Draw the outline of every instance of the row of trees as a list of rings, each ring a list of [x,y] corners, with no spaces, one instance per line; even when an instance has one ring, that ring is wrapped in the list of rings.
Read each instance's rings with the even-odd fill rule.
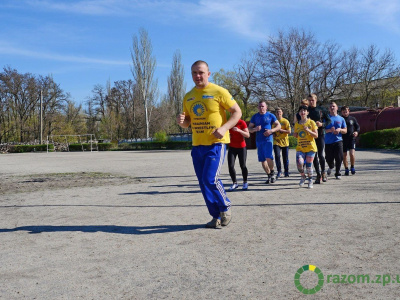
[[[215,82],[229,89],[236,99],[242,103],[244,114],[247,119],[251,113],[248,106],[256,100],[269,100],[270,105],[283,107],[291,117],[297,110],[300,100],[304,98],[311,93],[316,93],[321,103],[325,104],[332,100],[336,101],[341,104],[369,107],[392,105],[400,94],[400,67],[392,51],[386,49],[382,54],[375,44],[363,49],[354,47],[349,50],[342,50],[338,44],[330,41],[323,43],[318,42],[312,33],[308,33],[302,30],[292,29],[288,33],[279,32],[277,36],[270,37],[268,41],[257,48],[244,55],[240,63],[235,66],[233,71],[227,71],[221,70],[214,75]]]
[[[95,86],[84,105],[76,105],[70,98],[50,76],[36,76],[29,73],[21,74],[9,67],[5,67],[0,75],[0,142],[18,141],[23,142],[40,138],[40,98],[43,98],[43,135],[79,134],[94,133],[96,137],[115,140],[150,137],[160,130],[169,133],[181,132],[181,128],[175,124],[175,117],[182,107],[182,102],[186,89],[184,81],[184,67],[181,62],[181,54],[177,50],[173,56],[171,71],[168,77],[168,94],[160,95],[154,75],[157,60],[152,53],[152,45],[146,31],[141,29],[138,36],[133,36],[131,52],[132,66],[131,65],[132,78]],[[228,89],[242,108],[244,118],[248,119],[256,110],[258,100],[267,100],[272,108],[279,106],[283,108],[290,119],[297,109],[300,101],[310,93],[317,93],[322,105],[333,99],[340,104],[370,107],[391,105],[400,94],[400,68],[392,52],[386,49],[383,53],[374,45],[361,49],[355,48],[344,50],[335,42],[318,42],[312,33],[296,29],[292,29],[287,32],[280,32],[244,55],[232,70],[214,72],[212,80]]]

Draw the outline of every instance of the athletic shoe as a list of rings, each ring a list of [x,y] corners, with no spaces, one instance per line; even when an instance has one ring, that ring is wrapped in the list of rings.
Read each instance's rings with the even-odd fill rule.
[[[347,167],[345,170],[345,176],[349,176],[349,170]]]
[[[247,190],[248,188],[248,183],[247,182],[243,183],[242,191],[243,190]]]
[[[351,167],[351,173],[353,176],[356,172],[354,167]]]
[[[332,172],[333,169],[329,168],[328,167],[327,175],[330,176]]]
[[[216,218],[213,218],[210,222],[206,223],[205,227],[208,228],[221,228],[221,220]]]
[[[289,172],[285,172],[284,175],[284,177],[289,177]]]
[[[276,178],[277,179],[281,177],[281,171],[278,171]]]
[[[340,175],[335,175],[336,179],[339,180],[341,179],[341,175],[339,174]]]
[[[274,173],[274,171],[273,169],[269,175],[268,173],[268,177],[269,177],[271,183],[274,183],[276,180]]]
[[[304,177],[302,177],[299,183],[300,188],[301,187],[305,185],[304,184],[306,180],[306,178]]]
[[[268,184],[270,184],[270,178],[268,177],[265,183]]]
[[[312,178],[309,178],[308,181],[308,189],[312,189],[313,187],[313,185]]]
[[[325,172],[322,172],[322,180],[323,182],[327,182],[327,176]]]
[[[232,184],[232,185],[229,189],[228,191],[232,191],[238,188],[238,184],[236,183]]]
[[[223,212],[220,213],[221,221],[221,225],[223,226],[227,226],[230,222],[232,217],[231,216],[231,210],[227,210],[229,211]]]
[[[314,183],[316,184],[320,184],[321,182],[321,175],[317,175],[316,179]]]

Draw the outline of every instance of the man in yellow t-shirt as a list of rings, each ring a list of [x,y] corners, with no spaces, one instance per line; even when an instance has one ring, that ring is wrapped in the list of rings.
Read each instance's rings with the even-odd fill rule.
[[[231,202],[227,197],[222,183],[219,178],[220,170],[225,158],[226,146],[230,141],[229,134],[229,129],[235,126],[241,117],[241,111],[239,106],[227,90],[219,86],[208,81],[211,74],[207,63],[203,61],[196,61],[191,68],[192,78],[196,86],[185,95],[183,102],[183,113],[177,116],[177,124],[183,128],[192,127],[192,159],[196,175],[198,179],[201,190],[210,214],[213,218],[210,222],[206,224],[206,228],[217,228],[228,225],[231,219]],[[227,121],[226,115],[226,111],[230,112],[230,117]]]
[[[283,111],[281,108],[277,108],[275,111],[276,116],[281,126],[281,129],[275,132],[274,135],[273,149],[274,149],[275,162],[278,172],[276,177],[277,179],[281,177],[282,171],[280,155],[282,150],[282,156],[284,168],[284,176],[289,178],[289,138],[288,136],[291,132],[291,128],[290,123],[287,119],[283,118]]]

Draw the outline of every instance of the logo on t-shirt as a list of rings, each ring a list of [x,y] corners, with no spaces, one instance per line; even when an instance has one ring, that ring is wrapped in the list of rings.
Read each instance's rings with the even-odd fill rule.
[[[214,99],[214,96],[210,95],[203,95],[202,98],[205,99]]]
[[[192,109],[194,114],[199,117],[203,115],[206,109],[205,110],[205,106],[201,103],[197,103],[193,105]]]

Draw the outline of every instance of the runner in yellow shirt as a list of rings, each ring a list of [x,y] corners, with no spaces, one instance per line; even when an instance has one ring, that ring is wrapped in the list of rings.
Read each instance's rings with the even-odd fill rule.
[[[294,131],[294,135],[297,139],[296,156],[296,162],[298,170],[301,175],[301,179],[299,183],[300,187],[304,185],[306,178],[304,167],[305,163],[308,176],[308,188],[313,188],[313,183],[312,179],[313,173],[313,162],[317,149],[315,140],[318,136],[318,130],[316,124],[313,120],[307,118],[308,114],[308,110],[307,106],[300,106],[299,112],[301,119],[295,123]]]
[[[282,150],[282,156],[284,168],[284,176],[289,178],[289,138],[288,136],[291,132],[291,128],[290,123],[287,119],[283,118],[283,112],[281,108],[276,108],[275,112],[277,119],[281,125],[281,129],[275,132],[274,135],[273,149],[274,149],[275,162],[278,172],[276,177],[277,179],[281,177],[282,171],[280,155]]]

